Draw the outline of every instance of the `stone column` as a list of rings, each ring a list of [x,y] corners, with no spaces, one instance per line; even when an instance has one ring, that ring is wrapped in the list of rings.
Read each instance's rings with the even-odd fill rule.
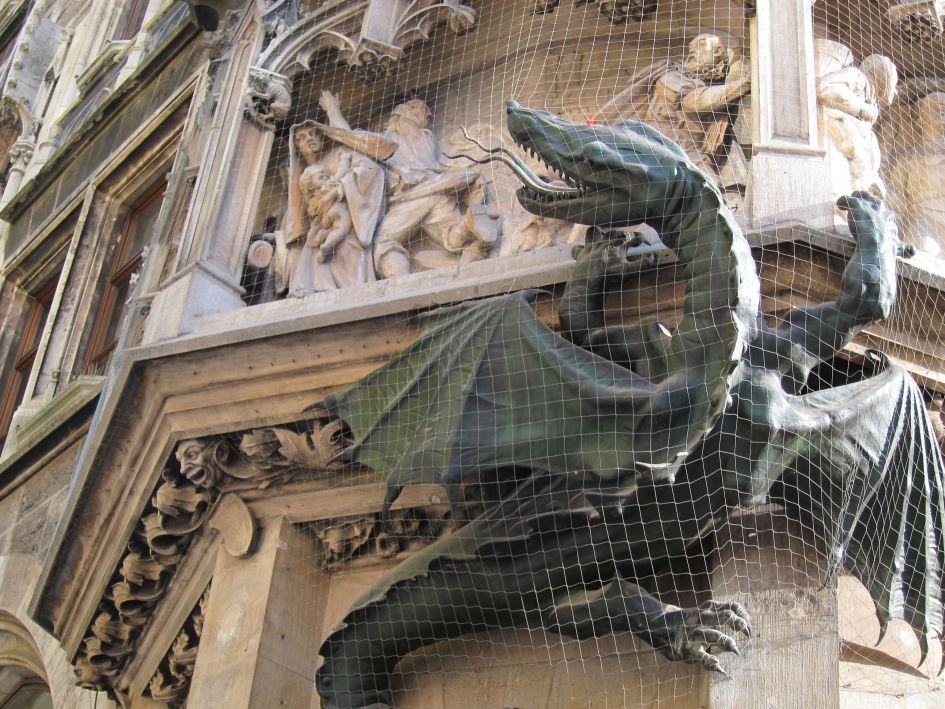
[[[187,706],[226,709],[257,707],[309,707],[314,691],[314,676],[328,590],[328,578],[318,566],[319,553],[314,539],[280,517],[263,524],[256,552],[248,558],[234,558],[221,548],[214,573]]]
[[[6,206],[19,190],[35,149],[35,144],[31,138],[22,138],[14,142],[9,152],[9,167],[7,180],[0,203],[0,209]]]
[[[821,588],[828,564],[811,530],[788,518],[775,505],[733,517],[717,534],[718,564],[712,575],[712,597],[719,601],[737,601],[744,604],[752,618],[753,637],[746,642],[739,638],[741,656],[720,655],[731,678],[716,676],[711,679],[709,707],[839,707],[839,678],[840,644],[836,587]]]
[[[248,119],[245,112],[246,98],[252,83],[251,63],[258,53],[262,36],[260,20],[253,5],[234,32],[231,44],[221,59],[214,60],[222,77],[212,84],[203,106],[191,110],[194,135],[185,135],[181,150],[190,155],[191,164],[199,167],[171,276],[161,284],[143,335],[146,343],[194,331],[196,320],[203,315],[243,308],[241,280],[243,264],[273,136],[271,128]]]
[[[755,15],[751,21],[752,90],[751,94],[753,146],[747,199],[750,227],[757,228],[787,220],[799,220],[811,225],[824,226],[832,224],[833,208],[829,175],[819,137],[811,5],[816,0],[757,0]]]

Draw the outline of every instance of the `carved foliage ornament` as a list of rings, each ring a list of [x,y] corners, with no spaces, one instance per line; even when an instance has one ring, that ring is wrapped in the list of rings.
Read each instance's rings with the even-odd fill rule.
[[[74,663],[79,686],[113,692],[116,679],[135,650],[138,639],[168,587],[196,532],[207,524],[221,532],[225,549],[236,556],[251,554],[256,535],[254,519],[237,493],[289,480],[299,471],[323,470],[337,465],[332,460],[341,447],[341,423],[315,423],[308,430],[294,431],[282,428],[267,428],[246,432],[238,443],[229,437],[190,439],[179,443],[138,523]],[[185,630],[179,638],[176,665],[168,664],[151,690],[163,694],[179,692],[189,651],[199,635]]]
[[[454,524],[447,505],[435,505],[427,508],[413,508],[393,511],[388,516],[372,515],[338,519],[314,524],[315,534],[321,545],[323,562],[326,568],[333,569],[355,558],[378,557],[383,559],[392,558],[402,551],[426,546],[453,528]]]
[[[612,24],[625,24],[631,19],[641,22],[656,12],[659,4],[658,0],[600,0],[599,7],[600,14],[607,18]],[[537,0],[532,10],[532,14],[540,15],[555,12],[561,0]],[[575,0],[574,4],[578,6],[595,4],[598,0]]]
[[[146,692],[153,699],[172,707],[177,707],[183,705],[188,695],[194,668],[199,641],[202,634],[204,620],[209,593],[209,587],[204,592],[189,618],[175,639],[167,655],[151,679]]]
[[[402,0],[376,0],[367,7],[361,32],[353,37],[334,29],[324,29],[318,34],[323,43],[337,50],[342,63],[346,63],[351,69],[370,78],[384,74],[400,59],[408,48],[418,42],[429,40],[433,31],[439,26],[446,25],[451,32],[461,34],[472,29],[475,25],[477,17],[474,9],[456,0],[413,0],[409,3]]]

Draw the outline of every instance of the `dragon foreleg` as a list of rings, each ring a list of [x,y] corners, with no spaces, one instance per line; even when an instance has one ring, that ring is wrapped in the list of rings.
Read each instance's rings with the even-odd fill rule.
[[[700,662],[709,669],[721,669],[708,649],[732,650],[734,643],[721,629],[747,630],[747,616],[741,608],[717,606],[684,609],[664,604],[634,583],[637,568],[645,572],[672,555],[680,554],[714,514],[717,501],[704,494],[694,498],[691,518],[656,543],[647,527],[655,519],[666,525],[665,505],[684,505],[667,484],[635,489],[630,497],[585,488],[586,481],[530,479],[486,514],[433,545],[393,571],[345,619],[344,624],[325,641],[320,651],[325,660],[318,673],[317,688],[326,707],[382,706],[391,704],[390,676],[396,664],[410,652],[435,642],[473,632],[523,625],[583,638],[619,631],[633,632],[671,659]],[[600,598],[572,605],[571,595],[603,589]]]

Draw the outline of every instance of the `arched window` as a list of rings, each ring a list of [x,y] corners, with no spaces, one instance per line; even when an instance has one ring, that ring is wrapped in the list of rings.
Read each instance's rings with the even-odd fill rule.
[[[14,617],[6,613],[0,612],[0,709],[52,709],[53,703],[46,677],[46,673],[36,645],[27,629]]]
[[[9,697],[0,705],[0,709],[53,709],[52,698],[49,689],[45,684],[32,680],[26,680],[17,686]]]

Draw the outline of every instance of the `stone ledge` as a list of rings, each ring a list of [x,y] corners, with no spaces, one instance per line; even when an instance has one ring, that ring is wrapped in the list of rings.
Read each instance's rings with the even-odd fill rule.
[[[11,435],[0,459],[0,498],[9,492],[8,487],[12,484],[19,485],[23,477],[12,474],[17,465],[37,446],[45,439],[55,432],[76,414],[99,396],[103,383],[103,377],[82,377],[68,384],[60,394],[38,409],[15,431],[11,430]]]

